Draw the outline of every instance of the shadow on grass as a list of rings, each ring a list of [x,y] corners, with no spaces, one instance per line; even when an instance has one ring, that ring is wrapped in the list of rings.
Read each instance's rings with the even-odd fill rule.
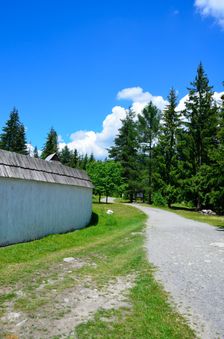
[[[92,213],[91,219],[89,223],[86,227],[86,228],[89,227],[93,226],[97,226],[99,221],[99,217],[97,213],[93,212]]]

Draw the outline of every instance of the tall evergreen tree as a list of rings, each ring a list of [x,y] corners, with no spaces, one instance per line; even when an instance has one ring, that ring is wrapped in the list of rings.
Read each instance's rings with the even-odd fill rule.
[[[187,179],[188,181],[187,186],[190,182],[190,188],[193,198],[198,209],[201,209],[203,202],[203,196],[205,193],[201,184],[201,178],[200,171],[202,165],[209,165],[210,161],[209,153],[215,148],[217,142],[216,138],[217,126],[217,108],[215,104],[214,105],[212,86],[210,86],[208,78],[204,71],[203,65],[200,62],[197,72],[196,78],[191,84],[192,87],[189,90],[189,97],[186,103],[186,108],[183,113],[186,119],[187,136],[187,146],[189,151],[188,158],[183,159],[191,169],[192,175],[191,180]]]
[[[41,158],[44,159],[51,154],[56,153],[58,153],[58,140],[57,133],[54,129],[53,127],[52,127],[49,132],[47,136],[47,138],[44,146],[42,150]]]
[[[148,203],[151,204],[152,202],[152,196],[155,186],[155,174],[156,168],[155,164],[156,160],[154,149],[155,151],[155,145],[158,138],[159,129],[160,125],[160,119],[161,113],[159,109],[151,102],[143,109],[143,113],[138,115],[138,123],[139,141],[141,149],[141,156],[143,168],[142,171],[142,186],[145,190],[148,195]]]
[[[163,125],[161,129],[161,133],[159,143],[160,154],[161,154],[160,160],[160,164],[161,174],[165,184],[165,186],[163,190],[166,196],[167,201],[170,208],[171,203],[175,201],[176,197],[176,191],[175,187],[177,184],[177,138],[181,123],[180,118],[180,113],[176,111],[177,105],[177,97],[174,88],[171,88],[168,98],[168,103],[163,112]]]
[[[39,158],[39,156],[37,146],[35,146],[34,151],[34,158]]]
[[[212,208],[219,213],[224,213],[224,156],[224,94],[221,99],[222,99],[222,103],[219,110],[219,120],[217,136],[217,141],[218,141],[216,149],[209,154],[214,163],[210,166],[209,171],[206,176],[207,182],[210,188],[210,191],[208,195],[208,200],[210,204],[211,208]]]
[[[114,145],[109,150],[109,157],[114,159],[115,161],[119,161],[122,167],[122,176],[127,188],[126,192],[129,197],[130,201],[132,202],[135,195],[139,188],[139,180],[138,157],[138,143],[137,126],[134,120],[135,115],[133,111],[129,110],[127,113],[126,118],[122,120],[122,125],[118,132],[118,134],[114,141]]]
[[[26,143],[26,138],[24,125],[20,122],[18,110],[14,107],[7,122],[6,123],[5,127],[3,127],[3,132],[1,135],[0,146],[2,149],[26,155],[28,154]]]
[[[67,145],[61,150],[61,151],[59,155],[61,163],[67,166],[71,166],[72,156],[72,154]]]
[[[71,154],[71,161],[70,166],[74,168],[78,168],[79,166],[79,155],[77,149],[75,149]]]

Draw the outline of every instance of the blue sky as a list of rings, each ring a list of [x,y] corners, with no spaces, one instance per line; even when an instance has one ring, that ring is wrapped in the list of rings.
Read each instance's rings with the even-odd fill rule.
[[[120,125],[120,120],[124,115],[124,108],[133,105],[138,111],[151,98],[162,108],[171,86],[175,87],[178,91],[180,99],[187,94],[187,88],[194,77],[198,63],[202,61],[211,82],[217,92],[222,91],[224,50],[224,0],[155,1],[141,0],[80,1],[74,0],[38,0],[0,1],[0,127],[3,126],[13,106],[17,106],[22,121],[27,128],[27,139],[41,149],[51,125],[56,129],[63,144],[67,143],[71,149],[75,147],[81,152],[93,152],[101,158],[106,155],[104,148],[110,145]]]

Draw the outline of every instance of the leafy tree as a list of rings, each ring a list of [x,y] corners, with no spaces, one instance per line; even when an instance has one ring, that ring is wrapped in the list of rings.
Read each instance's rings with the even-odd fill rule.
[[[56,153],[58,153],[58,138],[57,133],[54,129],[53,127],[52,127],[49,132],[47,136],[45,144],[42,151],[41,158],[44,159],[51,154]]]
[[[120,162],[122,169],[122,177],[126,186],[126,193],[129,197],[130,201],[132,202],[136,192],[139,190],[139,182],[138,145],[138,140],[137,125],[135,121],[134,122],[135,115],[133,111],[129,110],[126,116],[122,121],[122,125],[114,141],[114,145],[109,150],[109,157],[114,159],[116,161]]]
[[[156,163],[155,151],[155,147],[158,136],[160,124],[160,119],[161,113],[159,109],[151,102],[143,109],[143,113],[138,115],[138,125],[139,139],[139,143],[141,150],[141,158],[143,166],[142,175],[141,174],[142,180],[142,189],[146,190],[148,194],[148,203],[151,204],[152,202],[152,196],[155,186],[155,180],[156,176],[153,174],[156,170],[155,161]]]
[[[94,162],[92,161],[88,163],[87,168],[87,172],[91,179],[95,187],[95,191],[99,196],[99,203],[101,200],[101,196],[104,195],[106,196],[106,203],[107,201],[109,196],[112,195],[115,191],[118,192],[122,184],[121,171],[121,166],[119,163],[112,161],[96,161]]]

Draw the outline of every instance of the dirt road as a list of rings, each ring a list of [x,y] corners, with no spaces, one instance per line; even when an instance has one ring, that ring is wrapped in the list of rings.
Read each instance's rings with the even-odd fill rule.
[[[201,338],[224,338],[224,235],[224,231],[218,229],[207,224],[198,222],[181,217],[173,213],[154,208],[144,207],[134,204],[138,208],[144,212],[149,216],[147,231],[147,241],[146,245],[150,261],[157,267],[156,278],[161,281],[165,289],[171,294],[171,298],[177,305],[179,311],[186,316]]]

